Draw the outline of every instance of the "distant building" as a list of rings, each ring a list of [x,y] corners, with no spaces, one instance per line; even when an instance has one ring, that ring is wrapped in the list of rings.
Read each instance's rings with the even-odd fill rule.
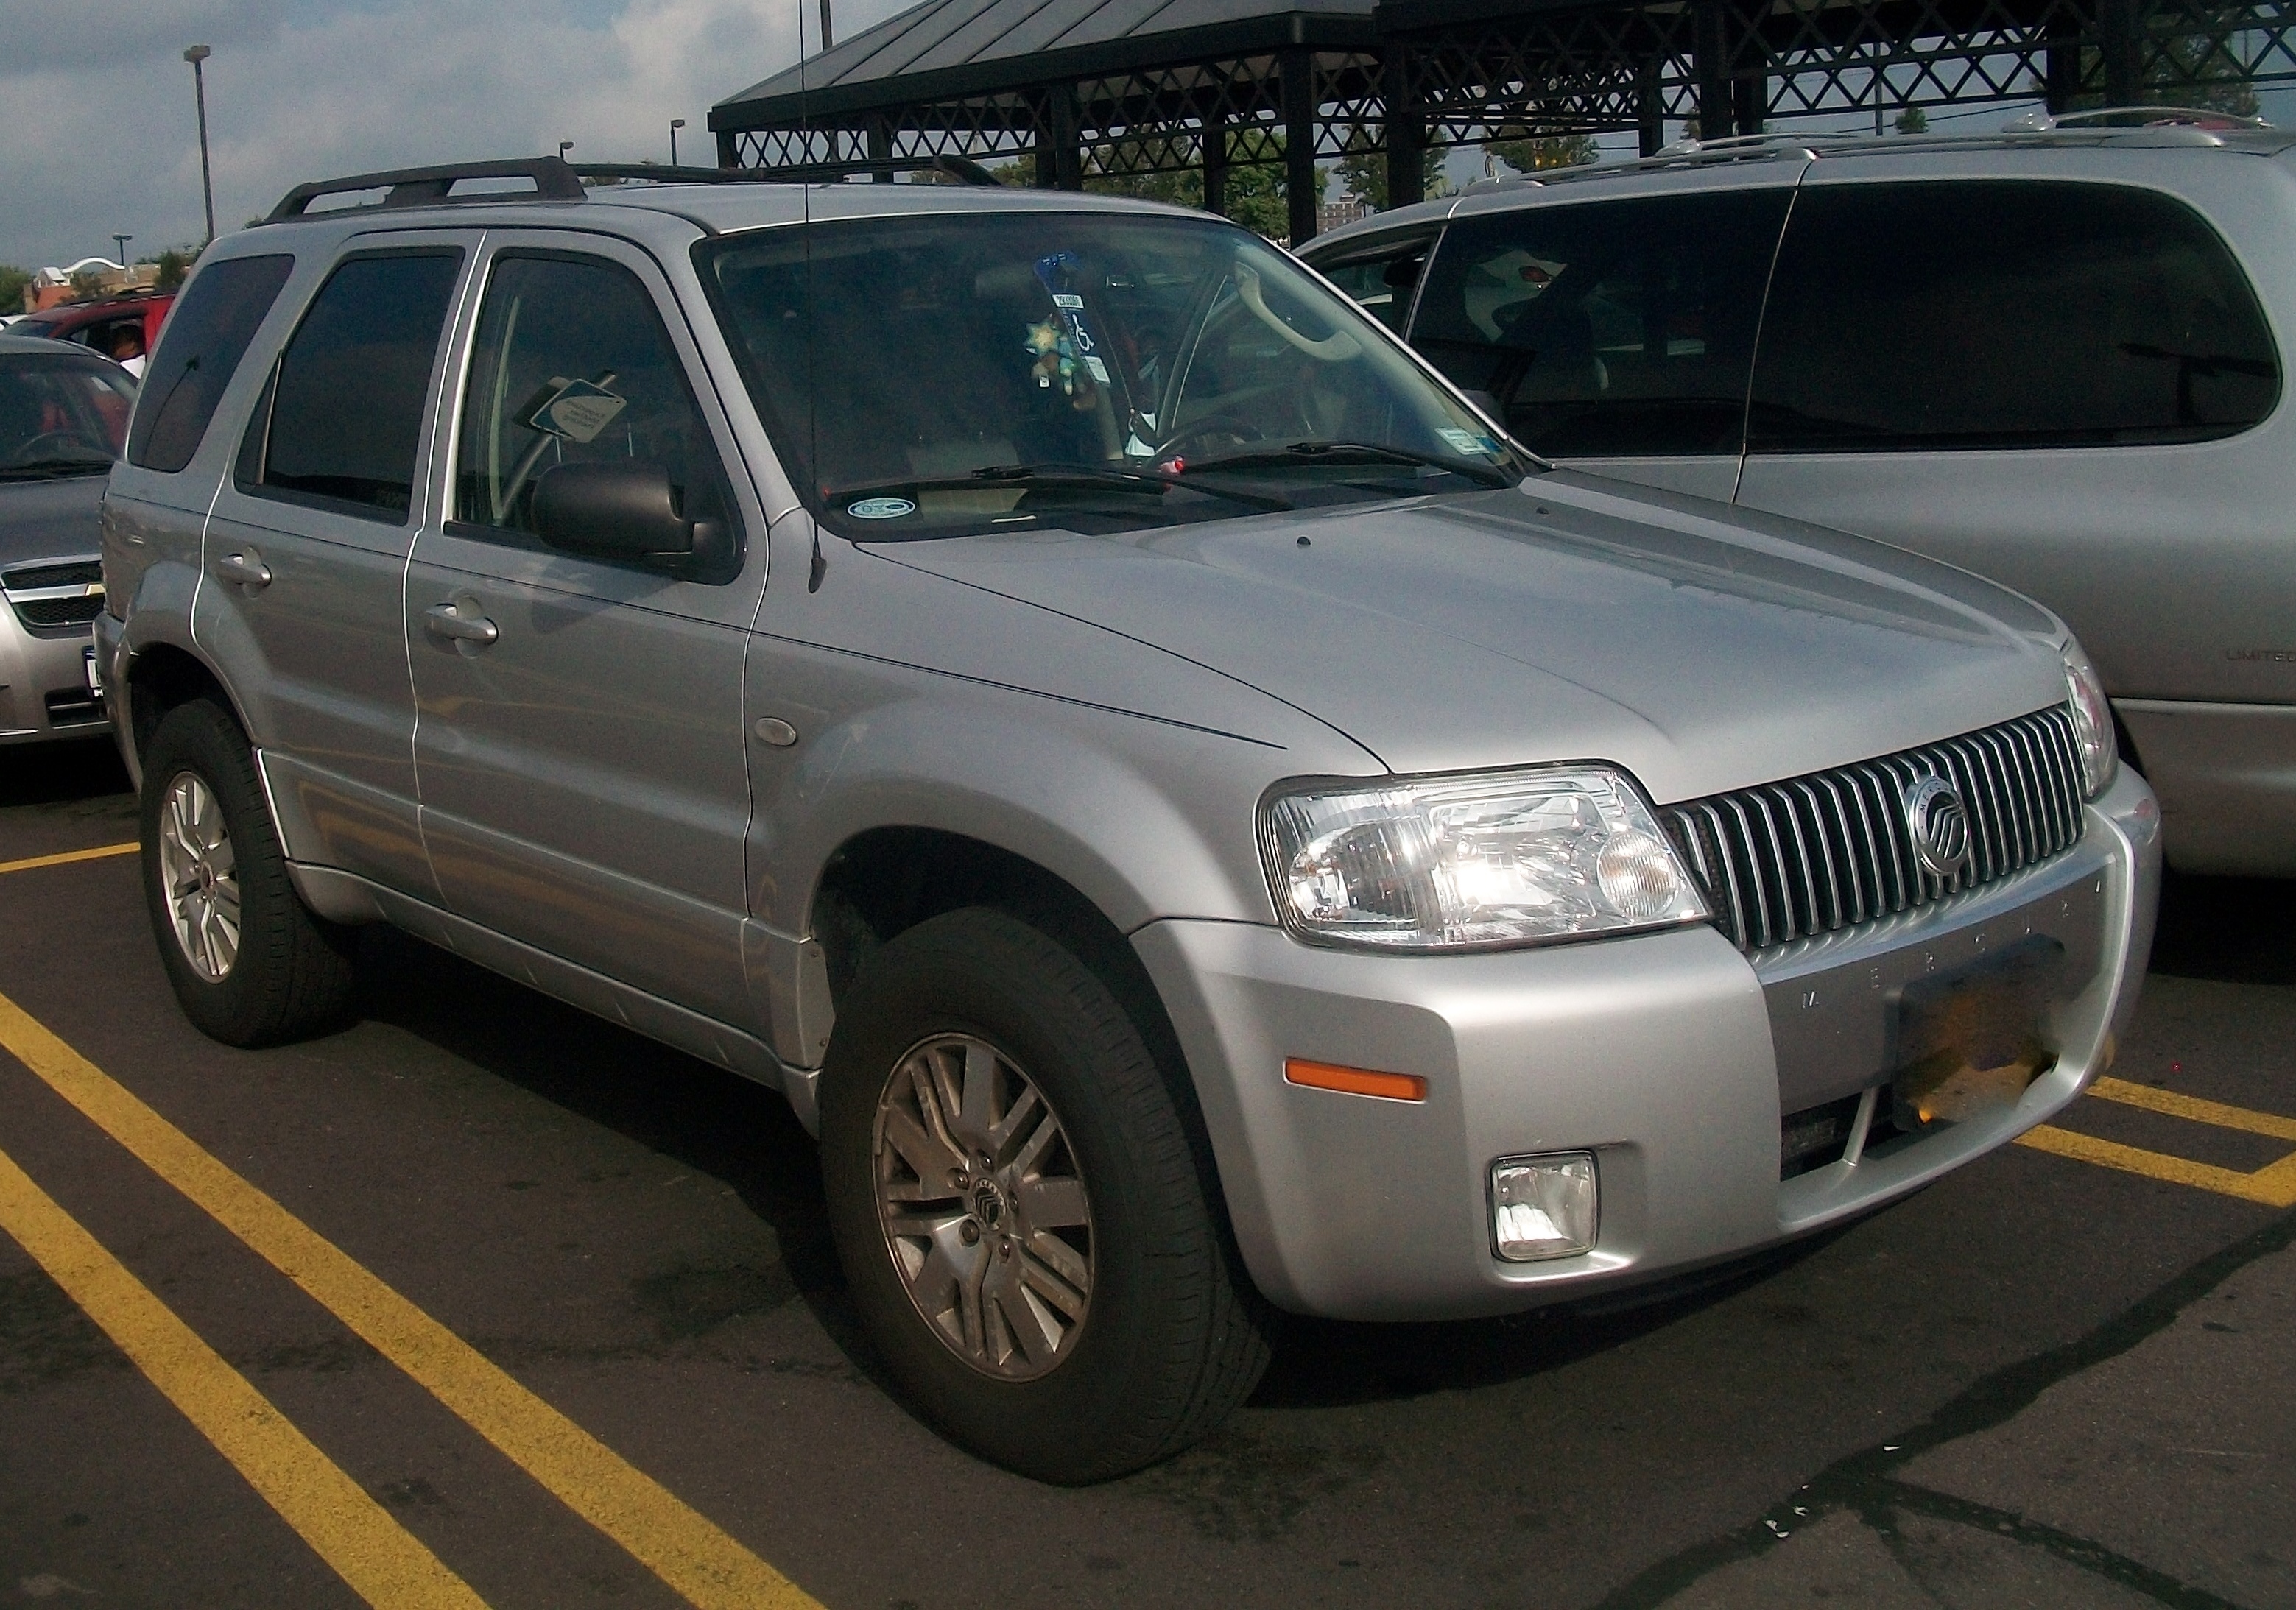
[[[51,266],[36,270],[24,288],[24,313],[37,313],[66,303],[119,295],[132,290],[152,289],[156,283],[160,269],[156,264],[124,266],[99,257],[90,257],[62,268]]]

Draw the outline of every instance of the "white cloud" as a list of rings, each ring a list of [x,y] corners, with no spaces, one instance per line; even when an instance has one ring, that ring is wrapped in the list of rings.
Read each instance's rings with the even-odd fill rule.
[[[194,41],[215,47],[206,69],[217,225],[226,231],[266,212],[287,189],[304,180],[419,163],[549,152],[570,138],[578,157],[598,160],[666,159],[668,119],[681,116],[680,158],[714,163],[708,106],[786,66],[796,49],[797,0],[0,0],[0,260],[31,267],[111,251],[111,231],[132,233],[131,255],[200,238],[203,232],[192,75],[180,53]],[[840,37],[892,14],[900,0],[838,0]]]

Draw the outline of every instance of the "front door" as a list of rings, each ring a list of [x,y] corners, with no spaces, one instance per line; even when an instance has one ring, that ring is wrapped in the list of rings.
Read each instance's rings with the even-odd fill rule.
[[[418,540],[409,574],[405,625],[419,708],[415,748],[425,836],[448,908],[482,926],[725,1022],[749,1017],[740,942],[749,797],[742,711],[743,655],[765,577],[763,524],[751,494],[726,473],[730,437],[685,323],[658,272],[642,252],[603,241],[570,253],[561,236],[494,236],[470,339],[448,486],[449,519]],[[714,522],[721,558],[613,560],[550,549],[535,533],[535,487],[561,464],[646,460],[665,467],[685,518]]]

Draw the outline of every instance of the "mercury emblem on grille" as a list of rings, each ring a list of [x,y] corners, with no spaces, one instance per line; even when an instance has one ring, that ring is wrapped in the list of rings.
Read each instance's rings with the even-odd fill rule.
[[[1928,872],[1949,883],[1968,870],[1971,862],[1971,834],[1967,810],[1958,791],[1949,780],[1939,776],[1927,774],[1906,787],[1904,798],[1907,821],[1918,862]]]

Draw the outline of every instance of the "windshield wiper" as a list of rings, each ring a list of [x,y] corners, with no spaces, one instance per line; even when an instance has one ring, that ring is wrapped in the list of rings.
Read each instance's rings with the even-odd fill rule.
[[[1012,486],[1026,490],[1086,489],[1116,491],[1159,498],[1175,486],[1264,511],[1288,511],[1294,506],[1291,501],[1275,494],[1191,483],[1177,476],[1123,470],[1078,463],[993,465],[962,474],[915,478],[824,493],[832,503],[898,491],[951,490]]]
[[[75,473],[92,474],[107,472],[113,462],[110,456],[74,455],[42,458],[27,462],[0,466],[0,479],[50,478]]]
[[[1238,470],[1333,465],[1344,466],[1382,465],[1435,468],[1492,487],[1513,486],[1516,478],[1496,467],[1373,444],[1345,441],[1309,440],[1288,444],[1274,448],[1250,449],[1210,459],[1187,461],[1185,474],[1191,477],[1203,470]]]

